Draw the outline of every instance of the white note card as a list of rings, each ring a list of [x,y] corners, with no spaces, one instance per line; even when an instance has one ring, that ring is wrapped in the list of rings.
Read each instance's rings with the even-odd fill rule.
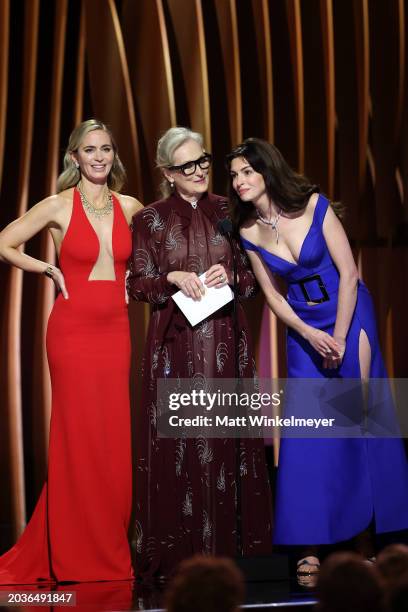
[[[204,285],[206,291],[199,301],[186,296],[180,291],[174,294],[172,298],[186,317],[192,326],[197,324],[221,308],[226,304],[233,300],[233,293],[229,285],[225,285],[219,288],[213,287],[208,288]],[[203,285],[205,278],[205,272],[199,277]]]

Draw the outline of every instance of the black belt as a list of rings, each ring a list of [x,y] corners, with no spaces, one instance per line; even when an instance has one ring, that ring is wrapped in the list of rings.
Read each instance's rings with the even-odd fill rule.
[[[299,280],[291,284],[298,284],[301,290],[306,302],[322,303],[330,300],[330,298],[325,285],[320,275],[316,274],[316,275],[309,276]],[[316,298],[310,296],[306,286],[309,282],[317,282],[317,285],[321,293],[321,297]]]

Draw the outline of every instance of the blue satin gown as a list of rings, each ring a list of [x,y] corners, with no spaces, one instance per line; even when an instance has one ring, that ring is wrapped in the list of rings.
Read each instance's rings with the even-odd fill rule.
[[[374,520],[377,533],[401,530],[408,527],[408,464],[401,439],[286,439],[281,440],[277,486],[274,543],[288,545],[310,545],[329,544],[347,540],[363,531]],[[332,334],[336,318],[338,298],[339,274],[329,253],[322,228],[329,202],[323,195],[319,195],[311,226],[303,242],[298,263],[292,263],[242,238],[244,249],[258,252],[271,272],[284,278],[288,285],[287,301],[301,319],[312,326]],[[370,377],[381,378],[387,376],[380,350],[372,299],[364,284],[359,281],[357,303],[347,337],[346,351],[341,366],[335,371],[322,369],[322,357],[294,330],[288,328],[287,339],[288,377],[315,378],[334,376],[348,378],[360,378],[359,349],[360,331],[365,330],[371,349]],[[323,300],[320,304],[308,305],[308,301]],[[317,275],[321,278],[303,280]]]

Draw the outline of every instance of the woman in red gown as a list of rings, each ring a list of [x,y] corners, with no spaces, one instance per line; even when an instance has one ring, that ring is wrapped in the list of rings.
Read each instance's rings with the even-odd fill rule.
[[[113,192],[121,188],[125,175],[112,135],[103,123],[92,119],[77,126],[72,133],[64,160],[64,170],[57,182],[58,194],[47,198],[34,206],[22,217],[6,227],[0,235],[0,258],[26,271],[45,274],[53,280],[59,293],[49,320],[47,334],[47,349],[52,385],[52,409],[47,480],[27,528],[15,546],[0,558],[0,584],[29,584],[41,581],[76,581],[127,580],[133,577],[127,535],[131,504],[131,462],[128,382],[130,358],[130,347],[125,287],[126,263],[131,250],[130,222],[133,214],[142,207],[136,199]],[[60,268],[19,252],[18,247],[44,228],[50,231],[58,254]]]

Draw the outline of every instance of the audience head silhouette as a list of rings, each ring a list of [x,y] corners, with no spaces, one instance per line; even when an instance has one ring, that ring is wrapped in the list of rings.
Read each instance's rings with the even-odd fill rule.
[[[408,546],[403,544],[392,544],[387,547],[378,555],[377,562],[378,571],[382,580],[389,612],[400,612],[408,610]]]
[[[356,554],[349,552],[339,552],[329,556],[322,565],[317,586],[319,603],[316,609],[320,612],[343,612],[348,609],[357,612],[383,612],[383,596],[380,579],[375,566]]]
[[[225,558],[219,558],[196,555],[180,564],[177,574],[170,583],[165,596],[165,603],[167,612],[214,612],[237,612],[244,599],[244,582],[243,575],[232,560]]]

